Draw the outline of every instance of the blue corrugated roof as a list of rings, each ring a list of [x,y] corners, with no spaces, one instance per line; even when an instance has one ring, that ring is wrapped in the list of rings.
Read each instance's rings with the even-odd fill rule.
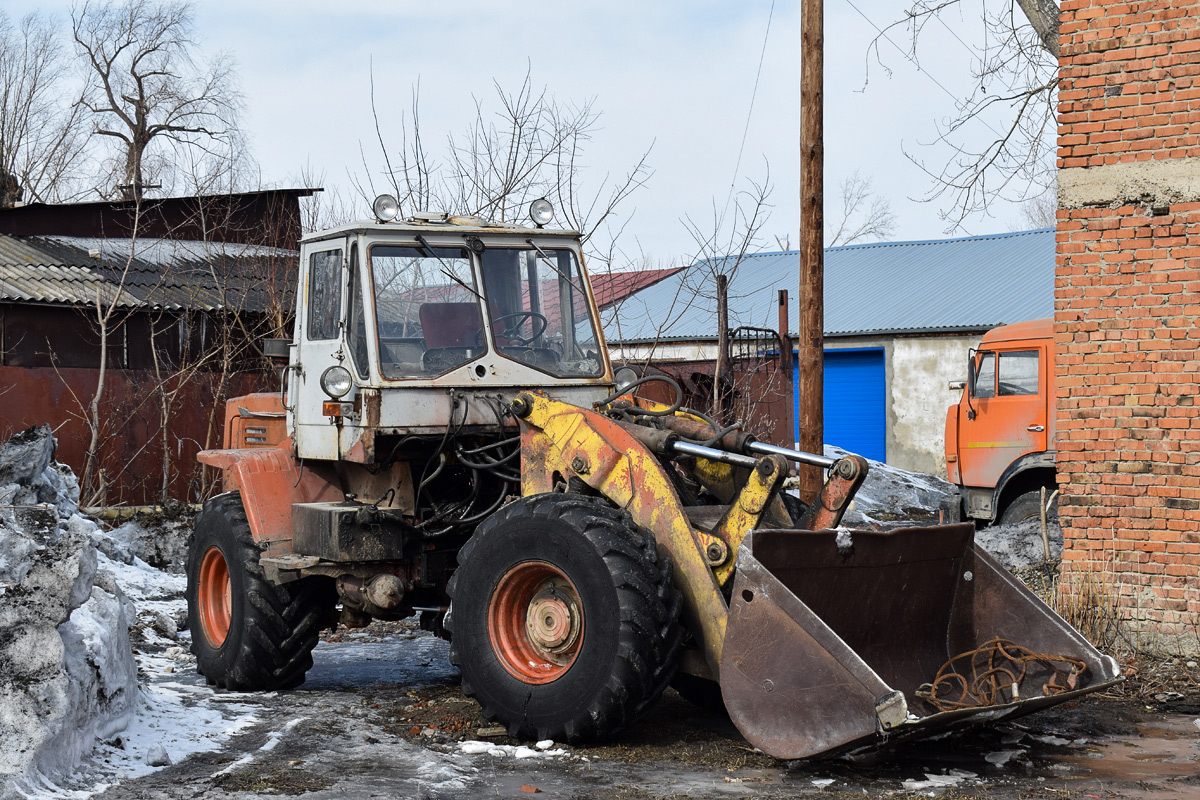
[[[1054,229],[1039,230],[932,241],[892,242],[837,247],[825,249],[825,336],[842,336],[912,332],[982,331],[1003,324],[1053,315],[1055,240]],[[619,305],[616,321],[607,313],[605,330],[609,343],[716,339],[716,272],[732,270],[735,260],[729,259],[703,261],[635,294]],[[799,251],[748,254],[737,264],[729,289],[730,327],[745,325],[775,329],[778,322],[777,289],[789,290],[791,334],[798,328]]]

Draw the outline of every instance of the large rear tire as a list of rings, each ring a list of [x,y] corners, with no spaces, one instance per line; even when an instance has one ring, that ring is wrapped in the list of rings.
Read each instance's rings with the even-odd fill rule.
[[[260,551],[253,540],[240,497],[236,492],[220,495],[208,501],[196,519],[188,550],[187,593],[189,624],[199,672],[221,688],[243,691],[287,689],[300,685],[312,663],[311,653],[334,605],[334,592],[327,579],[309,578],[278,586],[267,581],[259,561]]]
[[[444,624],[451,637],[450,660],[462,670],[462,691],[480,702],[486,718],[506,725],[511,736],[577,742],[613,734],[629,724],[661,694],[674,672],[682,630],[678,624],[680,597],[672,585],[670,559],[659,557],[653,536],[637,528],[627,512],[614,508],[602,499],[569,494],[545,494],[512,502],[481,524],[459,555],[459,566],[447,586],[452,602]]]

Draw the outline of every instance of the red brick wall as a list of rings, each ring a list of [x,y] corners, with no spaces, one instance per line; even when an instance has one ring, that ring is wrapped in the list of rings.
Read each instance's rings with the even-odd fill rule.
[[[1065,537],[1064,574],[1096,571],[1114,588],[1125,616],[1150,644],[1171,651],[1194,651],[1200,642],[1200,195],[1200,185],[1188,177],[1200,152],[1200,2],[1114,2],[1107,0],[1066,0],[1062,3],[1059,153],[1060,187],[1088,185],[1086,193],[1063,188],[1058,215],[1055,317],[1060,511]]]

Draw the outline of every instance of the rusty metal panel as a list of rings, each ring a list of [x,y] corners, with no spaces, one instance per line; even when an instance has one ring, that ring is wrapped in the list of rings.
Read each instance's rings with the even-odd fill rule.
[[[163,463],[161,419],[153,388],[157,383],[152,372],[112,369],[107,372],[101,414],[100,464],[108,487],[106,503],[134,505],[154,504],[160,501]],[[0,409],[0,435],[10,436],[36,424],[50,423],[58,443],[56,458],[82,476],[90,436],[83,421],[85,408],[96,388],[99,372],[93,368],[28,368],[0,365],[0,392],[4,392]],[[180,390],[171,409],[167,443],[170,450],[169,494],[172,498],[192,502],[200,500],[207,484],[194,456],[203,447],[220,445],[226,396],[264,388],[269,379],[260,375],[239,374],[230,376],[202,375],[194,378]]]
[[[201,463],[222,469],[224,489],[228,491],[241,491],[243,498],[253,498],[245,502],[245,509],[254,541],[267,545],[266,553],[269,557],[292,554],[292,506],[297,503],[332,502],[343,498],[332,463],[307,462],[302,466],[293,456],[293,442],[286,440],[275,448],[240,449],[203,451],[196,457]]]

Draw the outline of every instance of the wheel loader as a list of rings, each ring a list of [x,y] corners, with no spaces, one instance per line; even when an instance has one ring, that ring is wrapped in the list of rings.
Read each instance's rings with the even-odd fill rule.
[[[464,692],[516,737],[578,742],[612,736],[636,719],[673,682],[687,698],[720,702],[747,741],[779,759],[807,758],[929,734],[976,721],[996,721],[1062,702],[1119,680],[1116,661],[1100,653],[974,544],[971,525],[852,531],[838,525],[869,466],[857,455],[835,460],[762,442],[682,404],[670,379],[613,372],[576,232],[550,228],[554,209],[542,199],[531,206],[531,226],[431,213],[400,220],[394,198],[375,201],[375,219],[305,236],[301,242],[294,336],[277,351],[282,367],[282,391],[230,399],[226,409],[224,449],[200,453],[202,463],[222,469],[223,489],[197,516],[188,556],[189,623],[199,671],[212,683],[229,690],[276,690],[297,687],[322,629],[420,615],[421,625],[448,639]],[[783,490],[798,468],[822,468],[828,477],[806,504]],[[664,380],[675,402],[653,402],[638,394],[646,380]]]

